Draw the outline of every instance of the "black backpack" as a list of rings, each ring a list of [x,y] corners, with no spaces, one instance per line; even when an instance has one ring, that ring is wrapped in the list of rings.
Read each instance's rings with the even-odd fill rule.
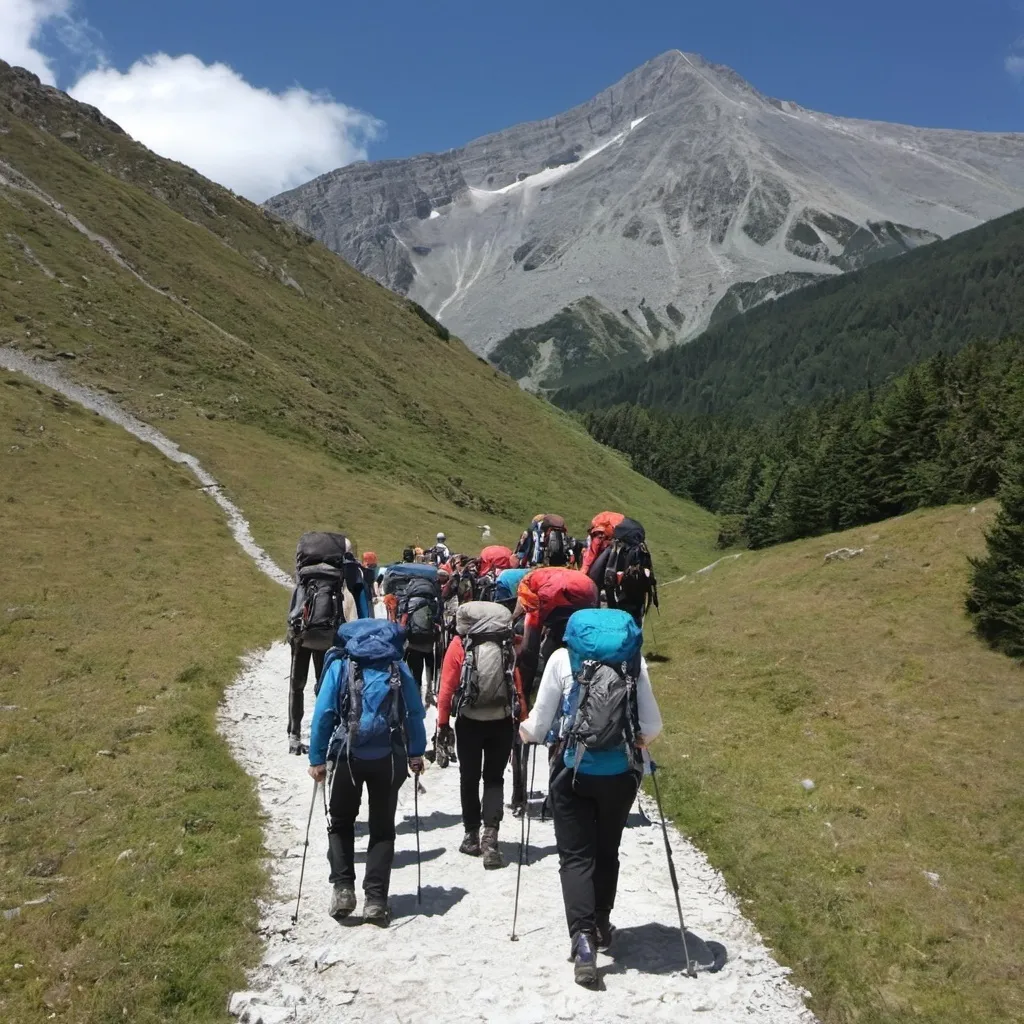
[[[298,572],[299,581],[293,592],[292,601],[289,613],[289,638],[299,643],[302,647],[316,651],[327,651],[334,645],[337,629],[344,620],[343,574],[340,569],[325,563],[304,566]]]
[[[442,610],[441,587],[436,568],[422,564],[403,564],[389,567],[385,575],[383,588],[386,596],[394,595],[394,620],[405,630],[409,644],[415,650],[427,651],[433,649],[435,642],[439,637],[442,623]]]
[[[296,551],[296,575],[304,568],[320,564],[326,564],[341,569],[347,552],[347,540],[344,534],[324,532],[307,532],[300,537]]]
[[[647,612],[651,606],[658,607],[657,583],[649,550],[647,546],[644,527],[636,520],[625,518],[615,529],[605,565],[603,586],[610,605],[643,614]]]

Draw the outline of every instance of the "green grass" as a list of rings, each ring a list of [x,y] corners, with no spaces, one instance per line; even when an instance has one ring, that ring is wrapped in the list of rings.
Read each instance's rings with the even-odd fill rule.
[[[159,1022],[219,1019],[228,989],[245,985],[243,969],[257,954],[255,898],[262,889],[260,816],[252,785],[215,734],[214,715],[225,682],[237,674],[240,654],[279,635],[282,591],[259,574],[233,541],[216,506],[187,473],[115,427],[11,374],[0,374],[0,528],[5,554],[0,563],[0,703],[18,708],[0,712],[0,901],[5,909],[48,896],[50,902],[22,908],[20,917],[0,924],[0,1020],[38,1020]]]
[[[721,869],[773,946],[813,995],[812,1006],[823,1021],[865,1024],[1024,1020],[1021,973],[1024,956],[1024,754],[1021,668],[977,642],[962,611],[970,555],[981,552],[990,503],[976,513],[955,506],[749,555],[667,590],[657,637],[671,659],[654,678],[668,723],[663,748],[668,803],[676,820]],[[823,554],[840,546],[865,547],[864,554],[846,563],[823,565]],[[809,794],[799,784],[805,777],[816,783]]]

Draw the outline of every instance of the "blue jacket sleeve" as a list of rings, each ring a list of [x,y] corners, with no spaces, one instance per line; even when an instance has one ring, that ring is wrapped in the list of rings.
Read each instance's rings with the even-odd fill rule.
[[[405,664],[401,662],[400,669],[402,684],[403,700],[406,718],[405,727],[407,742],[407,753],[409,757],[422,756],[426,749],[425,712],[419,690],[411,672]]]
[[[347,665],[345,658],[338,658],[331,663],[326,672],[316,701],[311,725],[309,755],[310,765],[320,765],[326,762],[330,738],[339,723],[339,700],[341,693],[343,676],[342,671]]]

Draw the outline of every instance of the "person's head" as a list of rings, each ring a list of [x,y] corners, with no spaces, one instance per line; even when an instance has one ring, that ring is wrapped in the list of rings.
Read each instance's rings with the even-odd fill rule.
[[[446,535],[442,532],[438,532],[436,536],[436,542],[439,544],[444,544],[446,541]]]
[[[406,563],[412,563],[415,558],[415,550],[411,547],[406,547],[403,552],[402,560]]]
[[[363,553],[363,565],[367,568],[372,568],[378,566],[378,559],[375,553],[371,551],[368,551]]]

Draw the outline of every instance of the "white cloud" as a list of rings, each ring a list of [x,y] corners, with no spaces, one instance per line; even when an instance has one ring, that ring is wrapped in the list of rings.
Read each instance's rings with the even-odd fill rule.
[[[1006,57],[1004,65],[1006,71],[1015,81],[1020,82],[1024,81],[1024,55],[1018,54],[1014,54]]]
[[[205,64],[192,54],[176,57],[159,54],[139,60],[126,72],[103,67],[85,75],[68,91],[77,99],[96,106],[154,151],[192,166],[205,175],[258,202],[324,172],[366,156],[366,144],[378,135],[382,126],[376,119],[325,96],[295,86],[279,94],[252,86],[225,63]]]
[[[46,84],[56,84],[55,62],[42,40],[85,62],[89,69],[67,90],[75,98],[98,107],[134,137],[158,153],[190,165],[203,174],[258,202],[346,163],[366,157],[366,145],[379,136],[383,126],[374,117],[335,101],[332,97],[296,86],[278,93],[253,86],[225,63],[206,64],[192,54],[173,57],[161,53],[139,59],[124,73],[106,64],[95,29],[74,13],[75,0],[0,0],[0,58],[35,72]]]
[[[40,35],[49,22],[69,20],[72,0],[0,0],[0,58],[13,65],[24,67],[38,75],[45,84],[56,85],[56,78],[51,59],[38,50]]]

